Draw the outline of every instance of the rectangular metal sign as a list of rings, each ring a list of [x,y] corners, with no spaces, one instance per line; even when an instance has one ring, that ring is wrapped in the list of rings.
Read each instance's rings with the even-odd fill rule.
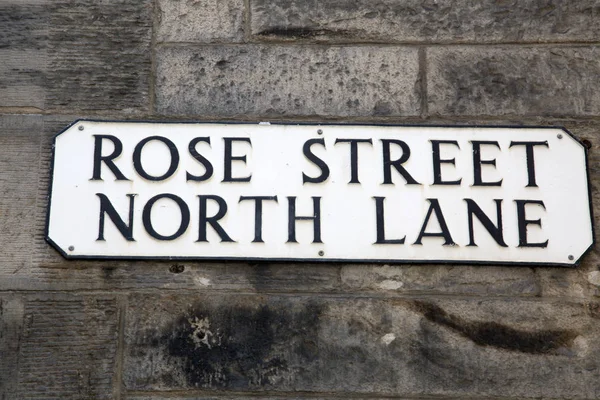
[[[47,240],[68,258],[319,260],[323,261],[497,263],[574,265],[594,242],[585,147],[564,129],[533,127],[470,127],[189,123],[111,122],[79,120],[55,138],[47,232]]]

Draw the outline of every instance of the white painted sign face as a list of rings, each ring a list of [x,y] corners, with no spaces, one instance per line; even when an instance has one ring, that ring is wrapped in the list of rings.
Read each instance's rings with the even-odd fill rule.
[[[319,260],[326,261],[560,264],[573,266],[594,242],[584,146],[561,128],[443,127],[173,123],[78,121],[56,137],[47,231],[47,239],[67,258]]]

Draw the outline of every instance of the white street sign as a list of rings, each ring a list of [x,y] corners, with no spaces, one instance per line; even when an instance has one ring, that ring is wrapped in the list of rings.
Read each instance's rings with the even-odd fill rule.
[[[562,128],[528,127],[467,127],[189,123],[110,122],[79,120],[57,136],[55,140],[47,232],[47,238],[66,258],[302,260],[408,263],[418,262],[551,264],[574,265],[594,242],[585,147]]]

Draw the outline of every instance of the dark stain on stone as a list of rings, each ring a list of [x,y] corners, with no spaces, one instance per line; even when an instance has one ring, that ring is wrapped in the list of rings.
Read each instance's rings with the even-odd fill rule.
[[[588,309],[592,318],[600,319],[600,303],[589,303],[588,305]]]
[[[440,307],[431,303],[420,301],[414,301],[410,303],[410,308],[421,314],[429,321],[446,327],[471,340],[478,345],[531,354],[555,354],[558,349],[572,346],[574,339],[578,336],[577,332],[566,330],[547,330],[531,332],[516,329],[494,322],[474,322],[466,321],[460,317],[448,313]]]
[[[470,59],[464,60],[449,60],[443,72],[444,77],[448,82],[452,82],[455,92],[453,101],[449,105],[449,111],[455,113],[462,113],[469,112],[469,108],[478,103],[489,102],[497,107],[508,104],[515,109],[522,107],[523,99],[537,99],[541,93],[540,83],[535,79],[529,79],[522,75],[525,61],[517,59],[513,62],[514,66],[508,69],[501,59],[494,57],[486,57],[474,62]]]
[[[322,307],[311,303],[297,307],[290,304],[225,305],[209,306],[203,303],[194,305],[185,315],[180,317],[164,330],[162,337],[152,343],[155,347],[166,343],[166,352],[178,361],[174,362],[175,368],[180,368],[188,384],[192,387],[226,388],[234,390],[261,387],[269,387],[293,373],[294,365],[299,364],[303,365],[315,359],[318,355],[317,330]]]
[[[112,278],[116,269],[116,267],[102,267],[102,272],[103,278],[107,280]]]
[[[185,271],[185,266],[181,264],[174,264],[169,267],[169,272],[176,274],[177,274],[181,273]]]
[[[251,282],[257,292],[261,292],[268,289],[273,287],[273,279],[274,281],[273,272],[271,266],[267,264],[260,264],[256,263],[256,264],[251,265],[251,278],[252,278]]]
[[[311,39],[320,37],[351,38],[355,36],[352,31],[348,30],[317,29],[304,27],[274,27],[263,31],[262,31],[257,34],[259,36],[270,38],[299,39]]]
[[[220,69],[224,69],[230,62],[226,60],[218,60],[215,65]]]
[[[379,100],[375,105],[373,108],[373,115],[376,116],[386,116],[392,114],[393,110],[392,109],[392,105],[388,102],[383,101]]]

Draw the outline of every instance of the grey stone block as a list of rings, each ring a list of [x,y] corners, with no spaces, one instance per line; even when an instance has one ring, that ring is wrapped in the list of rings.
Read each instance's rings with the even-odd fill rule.
[[[245,396],[241,395],[235,396],[214,396],[174,397],[171,395],[166,395],[166,397],[151,395],[153,396],[128,396],[127,400],[252,400],[257,398],[253,396]],[[273,396],[266,396],[262,395],[258,398],[266,400],[299,400],[307,398],[305,394],[294,394],[279,397]],[[332,396],[319,396],[317,397],[310,397],[310,399],[319,400],[335,399],[338,397]],[[370,397],[353,397],[353,399],[360,400],[366,400]],[[386,400],[385,398],[377,397],[377,399]],[[405,399],[392,398],[396,400],[403,400]],[[455,400],[450,398],[445,398],[448,400]],[[460,400],[462,399],[455,399]]]
[[[238,42],[243,39],[244,5],[244,0],[201,0],[192,2],[183,0],[158,0],[158,17],[159,23],[157,33],[157,42],[210,42],[223,41]]]
[[[117,352],[119,311],[114,298],[58,295],[37,295],[25,297],[3,295],[0,304],[0,346],[2,353],[0,360],[0,391],[0,398],[7,399],[112,399],[113,387],[113,378]]]
[[[597,335],[600,328],[600,319],[590,316],[587,304],[509,299],[377,299],[342,297],[225,295],[189,295],[134,295],[130,297],[125,337],[124,384],[127,390],[166,391],[191,389],[263,392],[294,391],[412,396],[439,395],[463,397],[491,396],[512,397],[593,398],[600,389]]]
[[[116,110],[127,113],[137,110],[146,111],[149,107],[148,96],[150,68],[150,47],[152,23],[152,0],[115,0],[99,2],[94,0],[77,1],[73,0],[62,0],[56,2],[52,2],[50,20],[48,75],[47,107],[74,110]]]
[[[152,22],[152,1],[114,0],[100,2],[91,0],[26,1],[8,0],[0,4],[0,57],[3,61],[0,65],[0,85],[3,95],[0,99],[0,107],[33,107],[46,110],[110,110],[126,114],[147,110],[149,106],[148,96],[150,68],[150,49]]]
[[[19,352],[24,320],[24,300],[17,295],[5,295],[0,296],[0,355],[0,396],[1,400],[15,398],[18,387],[18,377]]]
[[[357,116],[415,116],[420,114],[420,93],[418,81],[418,53],[416,48],[396,47],[352,47],[275,46],[249,45],[243,46],[164,47],[158,49],[157,57],[156,108],[160,114],[172,116],[232,117],[237,116],[336,116],[340,117]]]
[[[537,276],[532,268],[514,268],[482,266],[447,265],[360,265],[352,264],[342,266],[341,273],[341,279],[344,290],[350,292],[417,293],[436,293],[489,296],[532,296],[539,295],[540,289]]]
[[[486,115],[499,116],[592,116],[600,114],[600,94],[595,88],[600,72],[600,47],[460,47],[435,47],[427,50],[427,89],[429,113],[434,116],[482,116]]]
[[[250,0],[252,34],[259,39],[292,40],[304,39],[321,40],[396,42],[547,42],[596,41],[600,34],[598,19],[600,8],[595,0],[554,2],[531,0],[512,2],[460,0],[450,2],[409,0],[347,0],[333,1],[303,0]]]
[[[44,1],[25,1],[10,1],[0,3],[0,67],[0,90],[2,94],[0,98],[0,106],[33,107],[42,109],[45,105],[45,79],[47,55],[46,50],[49,32],[47,8],[50,2]]]
[[[40,171],[39,159],[40,139],[43,126],[43,117],[39,115],[11,115],[9,116],[0,116],[0,246],[0,272],[2,285],[6,289],[15,289],[15,277],[29,272],[35,229],[35,218],[37,202],[38,178]]]

